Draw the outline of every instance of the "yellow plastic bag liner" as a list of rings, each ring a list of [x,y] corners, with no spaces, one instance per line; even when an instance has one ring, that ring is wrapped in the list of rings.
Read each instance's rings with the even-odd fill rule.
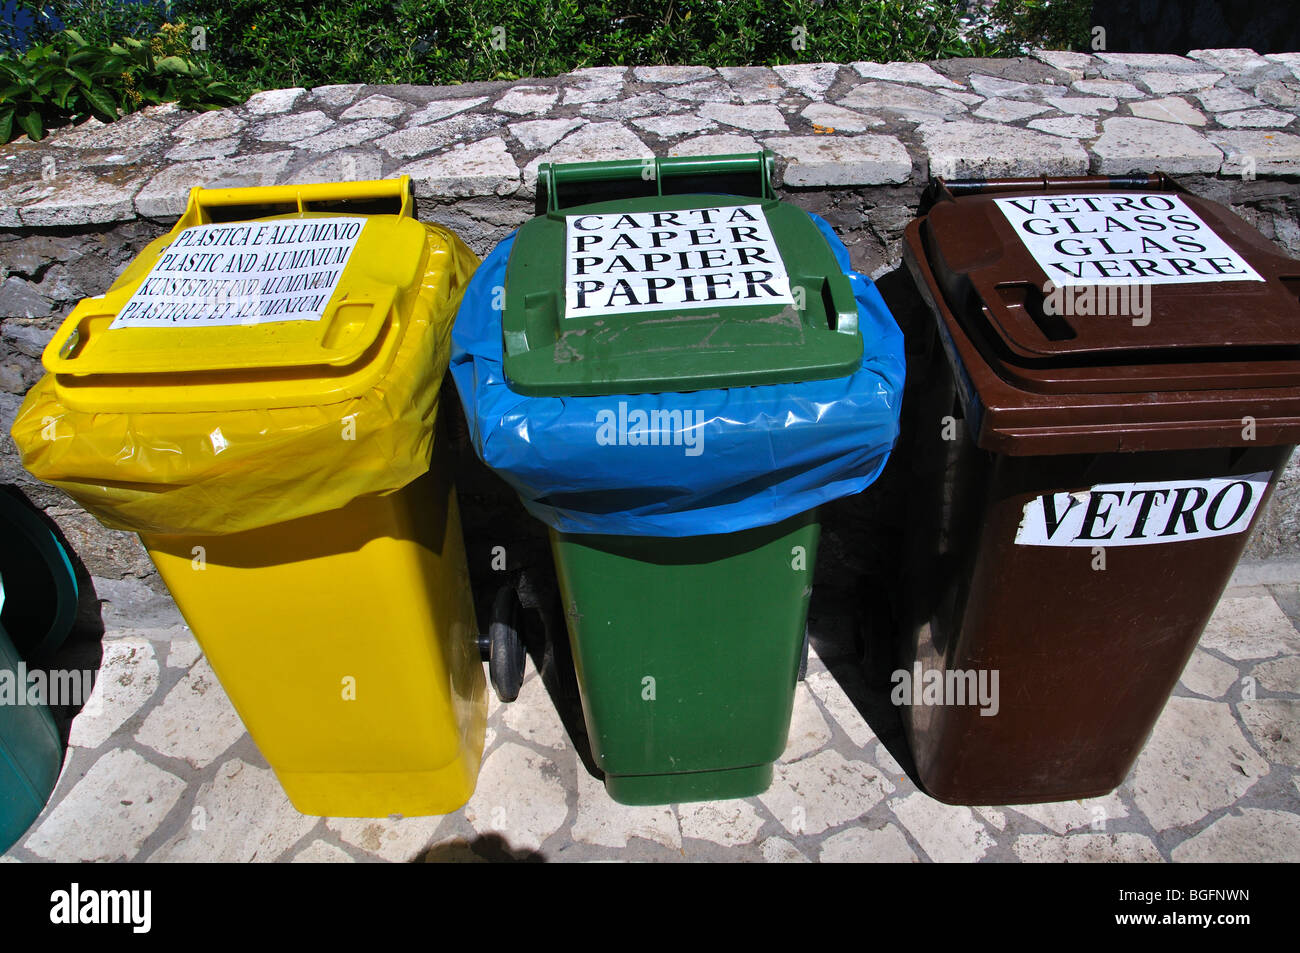
[[[43,353],[46,375],[28,394],[11,430],[25,465],[36,477],[61,488],[109,527],[144,533],[225,534],[339,508],[356,497],[399,489],[426,471],[453,316],[478,258],[453,233],[410,217],[409,185],[400,181],[222,190],[193,190],[186,213],[169,234],[150,244],[103,296],[79,302]],[[315,282],[335,267],[345,240],[337,227],[315,244],[301,241],[303,225],[351,218],[362,226],[320,320],[285,319],[279,274]],[[161,256],[176,254],[176,269],[153,284],[181,299],[182,308],[157,307],[134,322],[117,319]],[[225,222],[210,246],[170,247],[186,228]],[[206,300],[224,307],[228,323],[194,323],[182,304]],[[275,241],[310,265],[287,272],[293,261],[277,255]],[[348,210],[387,207],[397,214],[359,217]],[[261,231],[237,236],[239,254],[230,254],[232,232],[252,225]],[[204,272],[217,259],[234,272]],[[251,224],[237,219],[275,214]]]

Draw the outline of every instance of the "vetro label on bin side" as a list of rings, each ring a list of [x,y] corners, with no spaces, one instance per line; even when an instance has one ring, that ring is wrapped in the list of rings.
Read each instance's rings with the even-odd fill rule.
[[[359,217],[330,217],[203,225],[184,229],[163,252],[111,324],[110,329],[134,327],[187,327],[320,320],[367,221]]]
[[[756,205],[566,216],[565,318],[598,317],[656,311],[728,307],[762,304],[793,304],[788,275],[762,208]]]
[[[1014,540],[1017,545],[1068,547],[1122,546],[1156,544],[1237,534],[1247,529],[1273,474],[1262,472],[1242,476],[1186,481],[1101,484],[1084,491],[1047,493],[1031,500],[1024,506],[1022,519]]]
[[[1106,193],[1029,196],[994,200],[1036,262],[1056,286],[1147,284],[1179,284],[1200,282],[1263,281],[1260,275],[1177,196],[1164,193]]]

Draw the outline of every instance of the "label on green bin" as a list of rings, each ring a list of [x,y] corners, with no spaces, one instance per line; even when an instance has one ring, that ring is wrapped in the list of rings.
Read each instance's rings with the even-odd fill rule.
[[[760,304],[793,304],[788,273],[760,204],[674,210],[571,215],[565,217],[565,318],[594,318],[656,311],[732,307]]]

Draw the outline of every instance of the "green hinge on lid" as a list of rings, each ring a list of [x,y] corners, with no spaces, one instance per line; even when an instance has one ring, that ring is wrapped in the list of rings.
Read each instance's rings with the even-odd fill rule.
[[[626,393],[675,392],[834,378],[855,373],[863,356],[856,301],[828,243],[805,211],[775,198],[772,154],[656,158],[541,166],[537,186],[547,212],[524,225],[516,236],[507,267],[503,321],[504,367],[512,388],[525,395],[588,396]]]

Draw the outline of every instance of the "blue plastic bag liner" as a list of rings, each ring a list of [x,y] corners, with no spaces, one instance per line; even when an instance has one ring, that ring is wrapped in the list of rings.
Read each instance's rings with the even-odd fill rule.
[[[897,437],[905,366],[902,334],[872,281],[852,271],[845,248],[826,222],[811,215],[853,287],[864,348],[860,369],[848,377],[796,383],[677,392],[577,397],[533,397],[513,391],[504,373],[500,300],[514,234],[502,241],[477,269],[461,304],[453,330],[450,368],[462,400],[474,447],[481,458],[518,491],[527,510],[559,532],[674,537],[736,532],[777,522],[868,487],[883,469]]]

